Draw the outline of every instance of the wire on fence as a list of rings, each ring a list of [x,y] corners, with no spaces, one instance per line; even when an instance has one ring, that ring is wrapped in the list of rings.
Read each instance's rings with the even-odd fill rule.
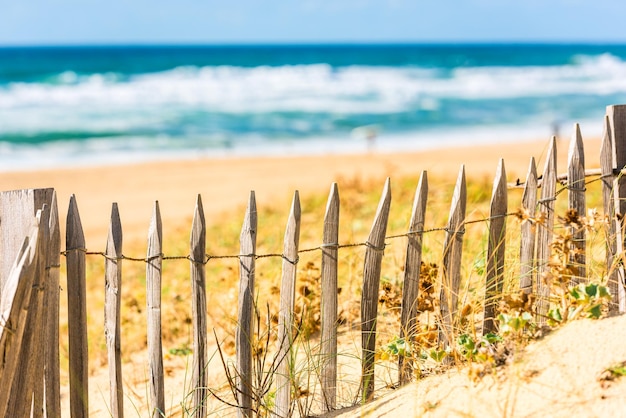
[[[299,256],[293,261],[281,253],[253,254],[223,255],[217,255],[205,254],[203,261],[196,261],[190,255],[168,256],[162,253],[146,257],[131,257],[123,255],[115,257],[108,255],[104,252],[97,252],[89,251],[85,248],[71,248],[59,253],[65,257],[70,251],[81,251],[88,255],[98,255],[112,261],[124,260],[147,263],[159,258],[163,260],[188,260],[195,263],[206,265],[211,259],[239,259],[243,257],[254,257],[255,259],[272,258],[281,258],[291,264],[296,265],[299,261]],[[417,235],[443,231],[454,234],[465,234],[465,225],[488,222],[494,219],[513,216],[521,219],[519,211],[478,219],[463,221],[463,228],[456,230],[451,230],[447,227],[437,227],[423,230],[411,231],[400,234],[386,236],[384,241],[408,237]],[[387,246],[386,241],[381,247],[377,247],[367,241],[362,242],[341,244],[337,243],[329,244],[322,244],[315,247],[299,250],[298,254],[306,253],[330,248],[335,249],[361,247],[367,247],[377,251],[383,252]],[[579,189],[575,189],[560,181],[563,186],[560,190],[556,191],[556,195],[558,195],[565,190],[575,190],[586,191],[586,187]],[[587,175],[597,177],[584,183],[585,186],[607,177],[607,175],[599,175],[594,173]],[[556,200],[555,196],[548,199],[538,200],[538,204]],[[523,185],[518,179],[516,186]]]

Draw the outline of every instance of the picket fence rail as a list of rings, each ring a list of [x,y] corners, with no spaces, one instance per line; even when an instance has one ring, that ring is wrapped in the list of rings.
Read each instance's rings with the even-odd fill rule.
[[[66,250],[61,254],[57,201],[53,188],[4,192],[0,196],[0,416],[23,416],[32,410],[32,417],[60,417],[59,338],[59,281],[60,255],[65,255],[67,270],[70,400],[71,417],[89,417],[85,256],[98,253],[105,259],[105,332],[110,378],[110,414],[122,418],[124,409],[121,354],[120,317],[123,260],[138,261],[146,264],[147,306],[147,338],[149,373],[149,403],[152,417],[160,417],[166,412],[161,334],[161,287],[163,259],[189,259],[192,288],[193,358],[191,371],[193,392],[191,409],[195,417],[206,417],[205,401],[211,394],[204,371],[207,364],[206,262],[219,256],[206,255],[206,229],[202,200],[198,195],[194,214],[189,256],[166,256],[162,251],[162,225],[158,201],[153,208],[146,258],[127,257],[122,253],[122,229],[117,204],[113,204],[105,252],[88,252],[74,195],[70,200],[66,226]],[[299,249],[301,210],[298,192],[294,195],[285,233],[282,254],[257,254],[257,211],[254,191],[250,194],[240,237],[240,254],[218,257],[239,259],[239,293],[236,332],[236,400],[239,417],[253,417],[253,327],[256,260],[262,257],[282,257],[278,335],[278,360],[274,381],[276,392],[274,416],[285,417],[292,413],[292,384],[288,372],[295,327],[293,315],[299,253],[311,251],[321,252],[321,367],[319,373],[323,410],[330,411],[337,407],[337,299],[338,253],[342,247],[365,246],[361,304],[361,400],[368,401],[374,397],[376,338],[381,271],[386,241],[405,236],[407,241],[399,338],[411,339],[416,323],[423,235],[434,230],[445,232],[441,268],[439,340],[444,346],[454,344],[450,339],[458,312],[462,254],[467,198],[464,166],[460,167],[446,227],[425,228],[428,191],[428,173],[422,172],[416,191],[408,233],[386,236],[391,200],[390,179],[386,181],[369,236],[364,243],[346,244],[339,243],[339,189],[332,184],[325,213],[322,244],[312,249]],[[621,173],[626,164],[626,105],[608,106],[598,171],[585,170],[583,142],[577,125],[570,147],[567,174],[559,176],[556,170],[556,138],[551,141],[542,176],[538,178],[535,160],[531,159],[526,181],[512,187],[523,187],[522,206],[529,217],[542,219],[544,227],[534,229],[529,222],[521,225],[519,288],[526,293],[536,293],[538,321],[545,317],[549,306],[549,289],[539,278],[548,270],[558,181],[564,183],[570,209],[586,214],[585,189],[587,175],[594,174],[602,183],[604,212],[610,220],[605,265],[612,297],[609,309],[612,314],[626,312],[625,277],[621,261],[624,250],[624,216],[626,212],[626,180]],[[488,220],[488,236],[483,333],[497,330],[498,299],[504,287],[506,219],[513,214],[508,212],[508,188],[504,160],[497,167]],[[572,285],[586,278],[585,230],[575,230],[571,263],[576,270]],[[399,355],[398,380],[403,385],[413,376],[412,363]]]

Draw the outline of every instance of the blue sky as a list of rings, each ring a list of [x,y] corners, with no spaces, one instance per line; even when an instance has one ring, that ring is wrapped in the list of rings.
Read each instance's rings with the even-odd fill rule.
[[[389,42],[491,42],[495,41],[626,42],[626,1],[622,0],[339,0],[219,0],[106,0],[0,0],[0,45],[49,44],[208,43]]]

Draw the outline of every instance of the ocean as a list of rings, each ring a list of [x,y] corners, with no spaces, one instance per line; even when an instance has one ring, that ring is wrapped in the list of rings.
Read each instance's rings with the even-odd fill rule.
[[[508,143],[521,140],[571,136],[574,121],[580,123],[583,136],[600,136],[606,105],[626,103],[626,45],[545,45],[539,44],[401,45],[279,45],[0,47],[0,171],[77,165],[121,163],[166,158],[181,158],[403,151],[477,143]]]

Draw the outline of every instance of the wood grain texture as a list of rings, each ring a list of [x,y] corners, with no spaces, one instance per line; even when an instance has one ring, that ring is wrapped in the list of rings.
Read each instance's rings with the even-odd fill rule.
[[[612,158],[614,172],[616,171],[621,172],[626,166],[626,105],[616,105],[607,107],[606,111],[609,121],[612,143]],[[616,254],[623,254],[626,249],[626,223],[625,219],[626,215],[626,178],[623,174],[614,177],[613,190],[613,199],[615,215],[617,219],[615,228],[616,244]],[[626,284],[626,272],[622,263],[616,270],[617,276],[617,296],[618,312],[622,313],[626,312],[626,292],[624,287]]]
[[[301,208],[298,190],[294,195],[284,237],[282,272],[278,330],[278,360],[277,371],[275,376],[276,392],[274,416],[283,418],[291,416],[291,393],[293,382],[293,366],[290,354],[293,346],[295,329],[293,315],[295,299],[295,290],[301,218]]]
[[[326,411],[330,411],[336,409],[337,371],[337,348],[338,304],[338,252],[340,205],[339,193],[337,183],[332,183],[327,201],[324,221],[321,272],[321,368],[320,376],[323,402],[322,408]]]
[[[375,367],[376,333],[378,302],[382,261],[385,245],[385,239],[391,202],[391,192],[390,179],[387,178],[367,241],[364,263],[361,305],[362,371],[361,392],[361,401],[368,401],[373,398],[375,383]]]
[[[161,310],[162,266],[163,257],[162,248],[162,223],[159,205],[158,201],[155,201],[148,234],[146,273],[147,301],[147,336],[149,383],[149,396],[150,416],[154,418],[161,418],[165,412],[164,376],[163,365],[162,339]]]
[[[575,124],[574,134],[571,140],[568,155],[568,201],[570,211],[575,211],[579,216],[583,217],[587,215],[586,200],[585,166],[584,149],[583,141],[579,124]],[[572,235],[571,252],[569,260],[573,271],[573,275],[570,281],[570,285],[574,285],[586,281],[586,233],[585,228],[581,225],[572,225],[570,229]]]
[[[238,398],[238,417],[252,418],[253,414],[253,360],[252,356],[253,350],[252,346],[254,339],[254,300],[255,278],[255,261],[258,217],[257,212],[255,193],[251,191],[240,235],[239,279],[238,318],[235,337],[236,343],[237,394]]]
[[[457,309],[460,284],[460,272],[464,231],[464,227],[467,199],[467,192],[465,174],[465,167],[461,166],[453,194],[443,247],[442,272],[442,282],[440,294],[440,309],[442,322],[439,327],[439,341],[445,348],[454,344],[454,325]]]
[[[25,189],[0,192],[0,254],[3,254],[0,258],[0,292],[1,294],[4,281],[7,278],[23,242],[24,237],[30,232],[33,224],[33,219],[44,204],[51,206],[54,190],[51,188],[43,189]]]
[[[85,251],[86,247],[82,225],[75,196],[71,195],[66,224],[66,249],[67,279],[68,311],[69,358],[70,392],[70,413],[72,418],[88,418],[88,351],[87,338],[86,289]]]
[[[121,222],[117,203],[113,203],[106,246],[105,271],[105,313],[104,324],[109,372],[110,412],[113,418],[122,418],[124,414],[124,396],[122,379],[120,314],[122,285],[122,249],[123,239]]]
[[[553,240],[554,224],[554,212],[556,196],[557,159],[556,138],[552,137],[551,144],[546,158],[541,185],[541,197],[539,203],[539,218],[543,221],[538,225],[537,236],[537,306],[538,322],[541,324],[545,323],[545,316],[548,312],[549,306],[550,284],[543,281],[543,277],[549,272],[549,268],[548,264],[551,253],[551,244]]]
[[[12,388],[18,365],[22,364],[21,359],[25,331],[28,317],[31,306],[32,297],[36,274],[41,230],[41,225],[31,225],[31,229],[24,239],[21,247],[18,251],[13,267],[5,280],[1,301],[0,342],[0,387],[4,388],[0,392],[0,416],[8,416],[9,404],[11,400]]]
[[[50,206],[45,202],[36,214],[36,223],[39,228],[34,277],[21,349],[20,357],[10,391],[11,391],[7,412],[7,416],[17,416],[29,412],[33,418],[39,418],[43,415],[44,401],[44,384],[43,380],[45,364],[45,336],[46,328],[45,307],[46,271],[45,267],[50,243],[49,224]],[[9,217],[22,224],[29,221],[33,224],[33,215],[24,205],[28,206],[34,204],[36,196],[46,191],[38,190],[27,190],[26,199],[15,203],[21,203]],[[15,232],[23,237],[23,230],[16,230]]]
[[[508,193],[504,160],[500,159],[494,181],[490,209],[489,233],[487,255],[487,260],[485,294],[483,322],[483,335],[497,331],[497,325],[498,307],[502,294],[504,281],[506,222],[506,215],[508,211]]]
[[[608,220],[607,230],[606,255],[606,264],[608,279],[608,286],[611,293],[612,299],[609,305],[609,311],[612,315],[619,312],[619,285],[618,266],[614,265],[617,254],[616,228],[619,224],[619,220],[615,216],[615,210],[613,188],[615,177],[613,159],[613,143],[610,123],[608,115],[605,115],[604,122],[604,126],[600,154],[600,159],[602,188],[603,206],[604,213]]]
[[[419,282],[421,269],[422,249],[423,234],[428,194],[428,181],[427,172],[423,170],[416,190],[409,227],[404,272],[401,313],[400,337],[411,342],[417,330],[417,326]],[[411,381],[413,374],[412,362],[406,360],[404,356],[398,355],[398,378],[401,385]]]
[[[206,253],[206,226],[201,197],[198,194],[192,225],[192,230],[190,240],[192,297],[193,341],[192,384],[192,413],[195,418],[204,418],[207,412],[205,402],[208,395],[206,374],[207,360],[206,346],[207,334],[206,289],[205,257]]]
[[[61,237],[56,191],[52,196],[49,224],[49,233],[50,241],[46,264],[46,292],[44,306],[46,314],[45,373],[44,377],[45,385],[45,402],[47,418],[60,418],[61,414],[59,341],[60,289],[59,277],[60,273],[60,259]]]
[[[531,157],[521,202],[522,206],[522,210],[527,218],[521,225],[520,260],[520,290],[527,294],[531,294],[536,281],[536,272],[535,268],[536,254],[536,229],[532,222],[536,216],[538,183],[536,165],[534,157]]]
[[[148,248],[146,254],[146,293],[148,348],[149,405],[150,417],[159,418],[165,414],[165,385],[163,373],[163,349],[161,339],[161,284],[163,269],[163,226],[161,220],[161,212],[158,201],[155,201],[148,231]]]

